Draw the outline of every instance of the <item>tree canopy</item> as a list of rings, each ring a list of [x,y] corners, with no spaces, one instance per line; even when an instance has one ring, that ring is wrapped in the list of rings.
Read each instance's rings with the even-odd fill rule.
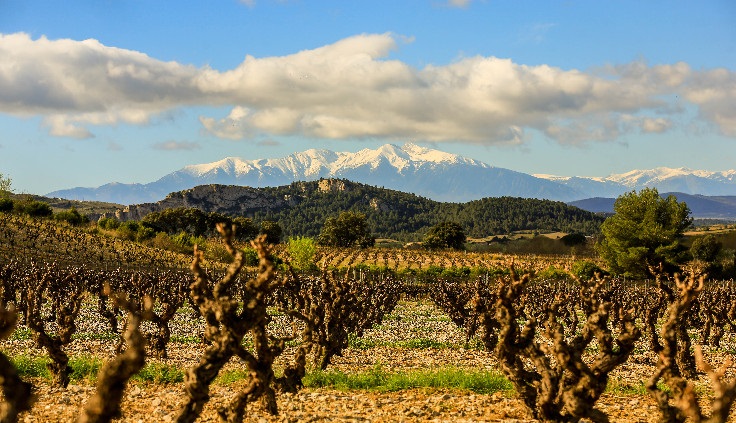
[[[449,222],[445,221],[433,226],[427,233],[424,239],[424,246],[430,249],[450,248],[459,250],[464,248],[467,237],[462,227],[458,224],[454,222]]]
[[[318,239],[318,244],[339,247],[347,247],[358,246],[363,248],[375,245],[375,239],[369,230],[367,220],[365,214],[353,211],[341,212],[338,217],[328,217],[325,221],[324,225]]]
[[[228,225],[236,224],[237,228],[236,233],[236,238],[240,240],[254,239],[259,231],[250,218],[239,216],[234,218],[220,213],[212,212],[205,212],[196,208],[172,208],[150,213],[143,218],[141,223],[157,232],[164,232],[170,235],[175,235],[182,232],[195,236],[211,236],[215,235],[215,228],[217,223],[224,223]]]
[[[272,244],[276,244],[280,243],[283,235],[283,231],[279,223],[274,221],[265,220],[261,222],[261,226],[260,233],[266,235],[266,242]]]
[[[649,277],[649,266],[657,266],[661,264],[674,269],[682,261],[684,248],[680,242],[686,229],[692,225],[690,210],[685,203],[681,203],[672,195],[663,199],[655,188],[646,188],[638,192],[633,191],[620,196],[616,201],[614,207],[615,214],[605,220],[601,227],[601,239],[597,246],[602,257],[608,264],[612,272],[632,277]]]

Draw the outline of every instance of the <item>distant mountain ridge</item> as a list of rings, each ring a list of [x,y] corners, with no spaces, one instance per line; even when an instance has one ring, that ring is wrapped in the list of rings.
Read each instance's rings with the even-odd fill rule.
[[[686,194],[681,192],[674,192],[670,193],[659,193],[664,198],[672,194],[681,202],[685,202],[691,210],[691,215],[696,218],[707,219],[717,219],[736,220],[736,196],[707,196]],[[595,213],[613,213],[616,198],[607,198],[597,197],[571,202],[567,204]]]
[[[648,187],[655,187],[661,192],[680,192],[693,195],[720,196],[736,195],[736,170],[713,172],[699,170],[662,168],[639,170],[603,177],[565,177],[549,175],[532,175],[492,166],[483,162],[458,155],[407,143],[400,147],[389,143],[376,149],[364,149],[355,153],[312,149],[279,158],[248,160],[230,157],[211,163],[188,165],[153,182],[142,184],[109,183],[96,188],[75,188],[51,192],[46,196],[78,200],[91,200],[127,204],[136,204],[154,202],[164,199],[168,194],[208,184],[237,185],[256,188],[281,186],[300,181],[314,181],[323,178],[342,178],[361,183],[412,193],[438,201],[465,202],[483,198],[504,196],[545,199],[568,202],[595,197],[617,197],[623,193]]]

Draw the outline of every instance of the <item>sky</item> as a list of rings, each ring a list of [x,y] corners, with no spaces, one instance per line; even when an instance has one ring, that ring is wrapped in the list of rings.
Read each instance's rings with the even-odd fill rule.
[[[220,0],[175,2],[159,0],[0,0],[0,173],[12,179],[14,191],[41,194],[72,187],[95,187],[109,182],[148,183],[189,164],[207,163],[234,156],[245,159],[276,158],[313,148],[353,152],[390,143],[401,145],[408,142],[463,155],[495,166],[527,173],[566,176],[605,176],[637,169],[676,167],[715,171],[736,170],[736,3],[731,0],[691,1],[488,0],[328,1],[286,0]]]

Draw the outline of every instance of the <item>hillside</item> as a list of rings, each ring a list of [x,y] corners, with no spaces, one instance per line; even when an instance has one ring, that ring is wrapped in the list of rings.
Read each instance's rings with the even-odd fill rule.
[[[74,208],[82,214],[88,215],[91,217],[96,217],[105,213],[112,213],[124,206],[120,204],[97,201],[92,201],[72,200],[61,198],[49,197],[30,194],[18,194],[10,193],[9,198],[16,202],[31,201],[41,201],[49,204],[54,211],[68,210]]]
[[[278,221],[287,236],[318,236],[326,217],[338,215],[342,211],[355,210],[366,214],[370,226],[377,237],[405,240],[419,239],[429,227],[443,220],[455,221],[464,227],[472,238],[525,230],[595,233],[604,219],[600,216],[560,202],[508,197],[490,198],[464,203],[443,203],[403,192],[370,186],[339,179],[324,179],[311,182],[299,182],[275,188],[255,188],[227,185],[206,185],[183,191],[172,193],[160,202],[129,206],[117,212],[116,216],[122,220],[140,219],[148,213],[172,208],[191,207],[206,211],[253,218],[256,222],[264,220]]]

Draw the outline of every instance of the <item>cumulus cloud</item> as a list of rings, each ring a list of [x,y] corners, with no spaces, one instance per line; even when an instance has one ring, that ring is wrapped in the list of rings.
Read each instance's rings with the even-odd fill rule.
[[[191,150],[201,149],[201,145],[195,142],[178,141],[171,140],[162,142],[155,143],[152,147],[153,149],[166,151]]]
[[[523,144],[529,130],[537,130],[562,143],[574,144],[612,140],[628,132],[664,133],[674,127],[672,116],[682,113],[683,107],[674,105],[673,98],[697,107],[700,117],[726,135],[736,135],[736,73],[727,69],[695,70],[685,63],[652,66],[640,61],[589,71],[563,69],[546,65],[528,66],[497,57],[467,57],[449,64],[417,68],[389,57],[404,40],[391,34],[364,34],[343,39],[329,45],[284,56],[256,58],[248,55],[238,67],[224,71],[160,61],[137,52],[104,46],[97,41],[32,39],[26,34],[0,35],[0,111],[20,116],[41,115],[51,135],[81,138],[92,137],[91,126],[150,123],[155,115],[176,108],[199,105],[231,108],[226,117],[200,116],[202,129],[220,138],[237,139],[274,135],[297,135],[333,139],[361,138],[414,139],[429,142],[455,141],[488,144]]]
[[[44,37],[34,40],[24,33],[0,35],[0,98],[0,111],[16,115],[43,115],[52,135],[82,138],[91,136],[82,124],[108,125],[123,122],[137,124],[147,122],[152,115],[172,107],[199,102],[202,93],[197,86],[197,76],[202,70],[172,62],[158,61],[138,52],[105,46],[95,40],[50,40]]]

